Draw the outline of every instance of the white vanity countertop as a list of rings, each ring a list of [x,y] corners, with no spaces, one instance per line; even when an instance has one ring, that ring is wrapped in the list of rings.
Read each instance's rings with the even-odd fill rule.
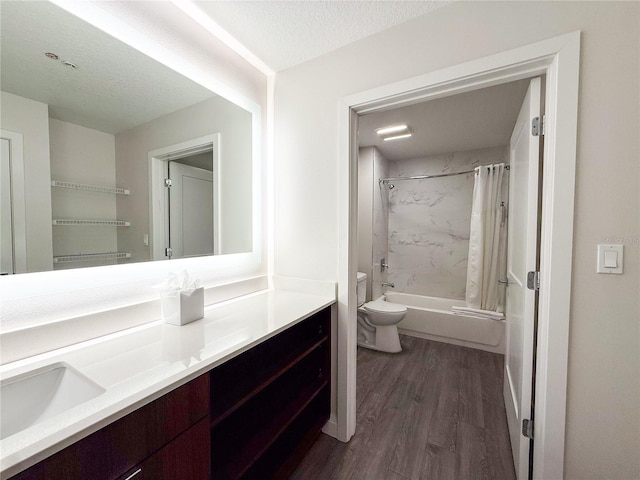
[[[93,399],[4,439],[0,443],[0,479],[6,479],[183,384],[301,320],[334,303],[336,298],[287,291],[269,290],[205,309],[205,318],[183,326],[174,326],[158,321],[104,337],[0,366],[0,374],[3,379],[58,362],[65,362],[104,388],[106,392]]]

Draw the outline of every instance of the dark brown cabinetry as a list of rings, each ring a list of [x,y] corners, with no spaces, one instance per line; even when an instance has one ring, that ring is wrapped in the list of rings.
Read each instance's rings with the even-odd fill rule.
[[[330,403],[330,335],[330,309],[325,309],[247,352],[211,371],[212,478],[216,480],[285,478],[318,434],[329,417]]]
[[[209,402],[209,379],[207,375],[203,375],[180,387],[68,447],[13,477],[12,480],[58,480],[102,480],[125,479],[139,467],[142,462],[169,445],[174,441],[191,444],[183,450],[195,459],[199,455],[193,451],[199,449],[209,452],[209,440],[206,435],[204,447],[200,444],[200,440],[190,429],[200,421],[208,418]],[[205,455],[205,463],[200,466],[205,475],[198,477],[155,476],[156,480],[183,478],[206,478],[210,468],[208,455]],[[131,479],[145,478],[139,474]]]
[[[330,405],[330,307],[321,311],[262,343],[57,453],[15,476],[11,480],[56,479],[129,480],[285,479],[318,435],[329,417]]]
[[[122,480],[156,480],[161,479],[184,480],[206,480],[210,479],[209,460],[210,456],[209,439],[209,423],[206,417],[173,441],[143,462],[121,477]]]

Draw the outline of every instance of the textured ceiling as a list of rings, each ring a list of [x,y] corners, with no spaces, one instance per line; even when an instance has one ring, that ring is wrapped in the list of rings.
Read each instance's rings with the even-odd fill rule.
[[[398,160],[424,157],[424,156],[507,145],[525,94],[529,81],[522,80],[453,96],[363,116],[359,120],[359,143],[361,147],[376,145],[388,160]],[[407,139],[383,142],[375,132],[376,128],[392,125],[401,123],[408,124],[414,135]]]
[[[418,1],[386,1],[317,1],[309,0],[287,1],[205,1],[195,2],[204,12],[254,54],[275,71],[282,70],[426,13],[449,2],[424,0]]]
[[[0,86],[1,90],[49,104],[51,117],[110,133],[124,131],[174,111],[210,98],[213,93],[46,1],[0,1],[0,40],[2,45]],[[196,3],[219,24],[276,71],[294,65],[428,12],[448,2],[424,1],[201,1]],[[45,57],[44,52],[52,52],[79,66],[76,70]]]
[[[4,91],[49,104],[51,117],[110,133],[123,131],[214,96],[212,92],[197,84],[50,3],[41,1],[0,1],[1,67],[0,87]],[[63,60],[68,60],[78,65],[77,69],[64,66],[60,61],[51,60],[44,56],[45,51],[55,53]]]

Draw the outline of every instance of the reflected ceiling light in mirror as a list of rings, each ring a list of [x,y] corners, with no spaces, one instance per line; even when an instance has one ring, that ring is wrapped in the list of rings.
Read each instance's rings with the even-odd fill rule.
[[[391,126],[383,127],[376,129],[376,133],[381,136],[384,136],[390,134],[402,132],[407,132],[409,127],[405,124],[401,124],[399,125],[395,125]]]
[[[396,125],[393,125],[376,129],[376,133],[381,137],[383,141],[390,141],[403,139],[408,138],[412,136],[412,132],[406,124],[400,124]]]
[[[397,125],[393,125],[376,129],[377,135],[381,137],[384,142],[389,141],[403,139],[408,138],[412,136],[412,132],[406,124],[399,124]]]
[[[390,141],[404,139],[408,138],[412,136],[412,134],[409,130],[409,132],[400,134],[398,135],[394,135],[383,138],[383,141]]]

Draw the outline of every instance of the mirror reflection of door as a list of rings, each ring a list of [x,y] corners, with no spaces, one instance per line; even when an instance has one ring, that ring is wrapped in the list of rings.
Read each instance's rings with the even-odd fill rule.
[[[204,256],[220,254],[223,247],[221,239],[221,176],[220,133],[214,133],[148,152],[151,183],[151,247],[152,259],[157,260]]]
[[[8,139],[0,138],[0,145],[1,149],[0,154],[0,275],[14,274],[13,243],[12,212],[11,178],[10,161],[10,143]]]
[[[204,153],[167,162],[168,168],[168,178],[172,181],[169,190],[169,217],[166,224],[169,229],[169,239],[172,259],[214,254],[214,214],[213,201],[214,197],[213,166],[213,152],[209,151]]]

